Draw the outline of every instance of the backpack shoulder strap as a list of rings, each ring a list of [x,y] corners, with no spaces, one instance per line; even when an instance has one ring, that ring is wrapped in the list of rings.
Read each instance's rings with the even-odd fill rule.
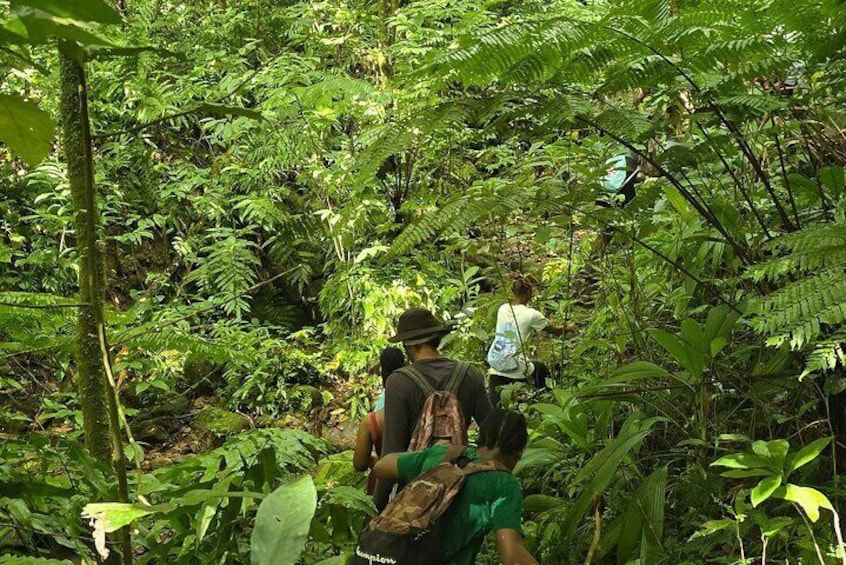
[[[396,370],[400,373],[406,376],[423,392],[425,396],[428,396],[435,391],[434,387],[432,386],[419,370],[410,365],[408,365]]]
[[[469,369],[470,364],[465,361],[458,361],[450,377],[444,390],[457,395],[458,390],[465,376]]]

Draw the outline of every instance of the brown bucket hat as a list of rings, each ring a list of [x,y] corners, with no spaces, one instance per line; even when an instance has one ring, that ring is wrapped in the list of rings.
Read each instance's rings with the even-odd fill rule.
[[[451,329],[447,327],[434,316],[429,310],[422,308],[410,308],[403,313],[399,318],[397,326],[397,333],[387,340],[392,343],[403,342],[412,345],[428,341],[428,339],[437,335],[450,333]]]

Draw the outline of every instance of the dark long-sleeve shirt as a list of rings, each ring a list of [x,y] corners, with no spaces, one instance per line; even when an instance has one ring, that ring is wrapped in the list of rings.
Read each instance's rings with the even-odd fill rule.
[[[406,451],[426,399],[425,395],[415,383],[404,374],[395,372],[388,377],[385,387],[385,412],[382,443],[382,456],[393,453]],[[492,408],[486,390],[483,376],[475,367],[470,366],[458,390],[457,395],[469,428],[471,417],[479,426]],[[457,363],[453,360],[442,357],[415,362],[413,365],[432,385],[436,390],[444,389]],[[374,494],[374,503],[379,511],[387,504],[393,484],[389,481],[378,480]]]

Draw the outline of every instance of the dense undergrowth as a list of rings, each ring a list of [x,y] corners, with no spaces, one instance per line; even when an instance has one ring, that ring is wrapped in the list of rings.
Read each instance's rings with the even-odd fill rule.
[[[456,323],[444,353],[482,364],[497,309],[515,272],[540,281],[535,303],[553,319],[577,323],[575,335],[537,344],[537,355],[554,369],[552,388],[541,394],[517,386],[504,398],[530,417],[531,439],[517,473],[524,487],[526,545],[546,563],[845,563],[840,525],[846,422],[844,374],[846,166],[846,10],[840,0],[646,1],[617,2],[466,0],[352,2],[211,0],[118,2],[119,18],[101,1],[85,0],[68,7],[39,0],[0,1],[0,65],[6,74],[0,100],[0,395],[0,563],[96,562],[103,517],[131,525],[134,559],[140,563],[246,563],[265,538],[259,504],[277,505],[281,495],[311,497],[284,547],[285,563],[342,563],[371,508],[344,448],[380,384],[371,367],[404,308],[419,304]],[[114,470],[86,450],[75,357],[79,255],[65,154],[68,149],[53,139],[51,118],[60,119],[54,37],[85,44],[96,179],[105,255],[108,350],[122,411],[130,503],[110,506],[120,493]],[[608,159],[623,155],[637,163],[637,174],[619,192],[608,191]],[[486,545],[479,562],[495,563],[493,548]]]

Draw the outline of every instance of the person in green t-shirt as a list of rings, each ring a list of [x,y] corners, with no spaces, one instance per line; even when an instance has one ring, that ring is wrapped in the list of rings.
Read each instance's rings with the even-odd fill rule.
[[[444,565],[472,565],[488,532],[495,532],[497,550],[503,565],[534,565],[538,563],[524,546],[521,529],[522,511],[522,491],[519,482],[509,471],[488,471],[468,475],[461,491],[443,517],[444,547]],[[462,454],[471,460],[487,458],[496,460],[510,470],[514,468],[521,457],[527,442],[528,436],[525,416],[516,412],[495,407],[481,424],[478,441],[478,448],[466,447]],[[443,461],[450,445],[437,444],[420,452],[390,453],[375,463],[373,471],[377,478],[408,483],[424,472]]]

